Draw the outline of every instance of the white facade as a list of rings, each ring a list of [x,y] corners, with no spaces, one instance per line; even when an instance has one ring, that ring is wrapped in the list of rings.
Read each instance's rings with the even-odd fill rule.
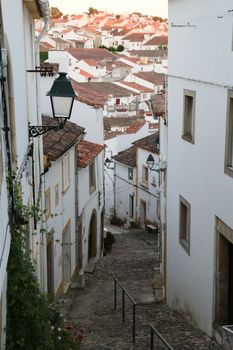
[[[232,2],[228,0],[222,1],[204,2],[200,0],[194,2],[190,0],[185,1],[169,0],[169,12],[170,22],[169,33],[168,116],[169,120],[168,129],[168,142],[167,225],[167,299],[170,306],[179,310],[184,311],[191,320],[209,335],[213,335],[213,324],[217,332],[224,322],[233,322],[225,315],[221,321],[218,317],[217,310],[222,306],[223,311],[227,313],[232,293],[227,301],[223,295],[219,295],[218,284],[219,273],[218,254],[222,254],[221,249],[218,245],[218,240],[225,235],[219,233],[217,227],[220,218],[223,227],[233,228],[232,202],[233,194],[233,178],[224,172],[224,165],[226,136],[226,122],[228,99],[228,91],[232,90],[233,82],[232,27],[232,16],[227,14],[227,10],[232,8]],[[187,90],[195,92],[194,105],[195,130],[193,143],[189,142],[182,138],[184,108],[184,96]],[[189,253],[184,249],[180,236],[179,205],[180,195],[190,204],[190,212]],[[192,25],[181,27],[171,26],[171,24],[188,24]],[[200,22],[194,21],[196,17],[203,18]],[[221,303],[221,298],[225,300],[225,307]],[[222,290],[227,290],[227,279],[226,284]],[[216,13],[224,17],[219,18]],[[228,245],[233,243],[228,241]]]
[[[79,233],[81,236],[80,242],[82,246],[80,250],[82,256],[80,257],[79,261],[81,261],[81,269],[80,267],[81,274],[85,269],[85,268],[92,257],[89,249],[91,242],[91,221],[94,214],[96,217],[95,237],[92,243],[95,247],[95,255],[93,258],[96,260],[102,257],[103,239],[103,223],[104,213],[103,176],[103,163],[104,155],[102,151],[94,160],[95,168],[96,184],[96,188],[94,192],[90,194],[89,173],[89,166],[83,168],[79,168],[78,175],[78,215],[80,224],[80,228]]]
[[[148,124],[146,123],[137,132],[129,134],[129,133],[118,135],[105,141],[106,148],[105,149],[105,158],[109,158],[130,147],[133,142],[143,137],[148,136],[149,132]],[[113,187],[114,179],[114,174],[113,169],[108,169],[105,165],[105,194],[106,192],[105,201],[105,216],[109,219],[113,212],[114,204],[114,185]]]
[[[75,205],[76,201],[76,156],[75,146],[73,146],[61,157],[57,160],[51,162],[51,165],[44,176],[44,182],[43,186],[45,197],[48,196],[47,200],[50,204],[50,213],[45,215],[46,218],[45,225],[47,232],[51,232],[53,251],[53,257],[54,259],[52,267],[54,271],[54,288],[53,293],[56,294],[66,291],[72,278],[76,271],[76,250],[77,252],[76,234],[77,218]],[[63,175],[65,171],[69,174],[69,178],[68,182],[65,185]],[[67,277],[64,271],[66,267],[67,263]],[[68,255],[69,262],[65,261]],[[47,292],[49,291],[48,285],[46,285]],[[68,163],[70,169],[66,169]],[[65,257],[64,250],[66,248],[66,255]],[[67,234],[67,239],[63,236]],[[65,158],[70,160],[66,162]]]

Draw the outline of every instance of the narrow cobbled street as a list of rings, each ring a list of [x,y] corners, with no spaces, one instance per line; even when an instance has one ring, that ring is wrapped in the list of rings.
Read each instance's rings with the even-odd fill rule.
[[[158,267],[157,238],[155,234],[146,232],[142,230],[124,230],[124,233],[115,235],[116,241],[111,252],[96,264],[94,273],[85,274],[85,290],[75,289],[70,289],[65,300],[65,317],[73,323],[75,327],[84,329],[84,337],[81,350],[128,350],[132,349],[145,350],[150,350],[150,332],[148,323],[152,322],[157,329],[175,350],[193,349],[214,350],[221,349],[214,341],[188,323],[186,319],[180,314],[170,310],[164,302],[155,303],[155,296],[153,286]],[[117,295],[117,309],[114,311],[114,277],[118,278],[123,284],[136,302],[142,304],[136,307],[136,344],[132,344],[132,306],[126,296],[125,324],[122,323],[122,295],[119,287]],[[166,349],[161,344],[155,349]]]

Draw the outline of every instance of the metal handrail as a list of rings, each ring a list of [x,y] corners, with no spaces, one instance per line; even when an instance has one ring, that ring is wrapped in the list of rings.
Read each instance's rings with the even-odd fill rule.
[[[149,325],[151,334],[150,343],[150,350],[157,350],[155,349],[154,348],[154,334],[156,334],[156,335],[166,347],[166,348],[170,350],[174,350],[174,349],[165,339],[157,330],[151,322]]]
[[[114,308],[116,311],[117,305],[117,284],[118,284],[122,291],[122,321],[124,324],[125,320],[125,295],[128,297],[132,304],[133,308],[133,318],[132,337],[133,343],[135,343],[136,327],[136,307],[137,305],[135,301],[124,286],[123,285],[118,279],[114,277]]]

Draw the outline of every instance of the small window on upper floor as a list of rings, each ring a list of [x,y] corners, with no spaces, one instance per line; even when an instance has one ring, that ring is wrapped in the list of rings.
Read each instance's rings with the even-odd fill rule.
[[[225,173],[233,177],[233,92],[232,90],[228,92],[227,114],[226,133],[225,153]]]
[[[188,90],[184,90],[184,96],[183,117],[183,125],[182,138],[187,141],[193,143],[194,143],[195,120],[195,110],[196,96],[196,92],[194,91]]]
[[[148,176],[149,178],[148,167],[144,165],[142,167],[142,184],[146,187],[148,187]]]
[[[190,254],[190,229],[191,211],[191,207],[189,203],[181,196],[180,195],[180,200],[179,209],[180,213],[178,214],[180,215],[179,220],[179,239],[180,243],[187,253]]]
[[[70,153],[68,152],[62,159],[62,192],[65,193],[68,189],[70,185]]]
[[[133,180],[133,168],[128,168],[128,180]]]

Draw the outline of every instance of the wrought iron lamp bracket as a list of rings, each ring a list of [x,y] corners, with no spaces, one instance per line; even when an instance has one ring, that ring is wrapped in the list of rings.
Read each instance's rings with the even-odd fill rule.
[[[36,137],[41,135],[49,131],[54,130],[52,131],[57,131],[62,129],[62,127],[61,125],[53,126],[33,126],[29,125],[29,138],[34,137]]]

